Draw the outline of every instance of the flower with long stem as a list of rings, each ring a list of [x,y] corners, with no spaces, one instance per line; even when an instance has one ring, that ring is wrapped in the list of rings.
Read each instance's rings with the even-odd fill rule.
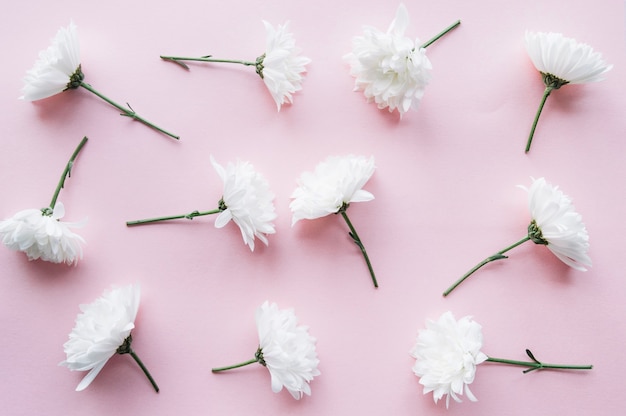
[[[401,3],[397,10],[395,18],[385,33],[373,27],[365,26],[363,35],[354,37],[352,43],[352,51],[343,57],[349,62],[351,75],[355,77],[355,91],[362,90],[368,102],[375,102],[380,110],[387,108],[391,112],[397,109],[401,117],[411,109],[417,109],[431,78],[432,65],[426,54],[426,48],[461,24],[459,19],[434,37],[425,43],[420,43],[419,39],[413,40],[405,36],[405,32],[409,24],[409,16],[405,5]]]
[[[215,221],[215,228],[222,228],[231,220],[239,226],[244,242],[253,252],[255,245],[255,237],[268,246],[267,235],[275,233],[275,229],[272,221],[276,218],[275,209],[273,204],[274,194],[270,191],[268,183],[264,177],[254,170],[253,166],[248,162],[229,163],[225,168],[218,164],[211,155],[211,162],[224,184],[222,197],[219,201],[216,209],[205,211],[194,211],[184,214],[136,220],[126,222],[127,226],[132,226],[179,219],[187,219],[192,220],[196,217],[219,214]]]
[[[88,139],[84,137],[76,148],[65,166],[60,179],[56,187],[49,205],[41,209],[29,209],[20,211],[10,218],[0,222],[0,241],[10,249],[24,252],[30,261],[38,259],[55,263],[76,264],[83,254],[81,245],[85,242],[83,238],[70,230],[79,225],[60,221],[66,212],[64,206],[58,199],[60,191],[64,188],[66,179],[71,176],[71,171],[78,156]]]
[[[371,193],[362,189],[375,171],[374,157],[367,158],[360,156],[349,155],[344,157],[332,156],[317,165],[314,172],[304,172],[298,180],[298,186],[291,196],[290,208],[293,214],[292,221],[292,226],[301,219],[316,219],[332,214],[340,214],[350,229],[349,236],[360,249],[368,267],[374,286],[378,288],[378,283],[366,249],[348,216],[347,211],[351,203],[369,201],[375,199]]]
[[[559,33],[536,33],[527,31],[525,35],[525,43],[528,54],[535,67],[541,74],[545,89],[538,109],[535,116],[527,142],[525,152],[529,152],[537,124],[548,96],[555,90],[559,89],[563,86],[569,84],[581,84],[599,81],[603,79],[602,75],[611,69],[613,65],[608,65],[602,58],[601,54],[594,51],[592,47],[584,43],[579,43],[574,39],[565,37]]]
[[[444,292],[444,297],[449,294],[459,285],[480,268],[491,262],[508,258],[503,254],[528,241],[545,246],[564,263],[573,268],[580,271],[586,271],[586,266],[591,266],[591,260],[587,253],[589,246],[589,237],[581,216],[576,212],[571,199],[556,186],[551,185],[543,178],[535,179],[529,189],[524,188],[528,193],[529,208],[531,219],[526,236],[509,246],[486,258],[466,273]]]
[[[122,116],[128,117],[173,138],[178,139],[180,137],[159,127],[137,114],[133,108],[128,103],[124,106],[117,103],[104,95],[85,82],[80,60],[80,52],[77,28],[72,21],[69,26],[60,28],[48,49],[40,52],[39,57],[35,64],[25,75],[21,99],[32,101],[43,99],[57,94],[67,90],[83,88],[94,94],[120,111]]]
[[[292,94],[300,90],[307,64],[311,62],[309,58],[299,55],[301,51],[295,44],[293,35],[287,31],[288,23],[280,25],[276,28],[267,22],[263,21],[266,31],[266,47],[265,52],[252,61],[214,58],[211,54],[200,57],[168,56],[161,55],[162,59],[176,63],[186,69],[190,67],[183,61],[194,61],[214,63],[228,63],[254,67],[257,73],[264,82],[272,96],[279,112],[282,105],[288,102],[293,103]]]

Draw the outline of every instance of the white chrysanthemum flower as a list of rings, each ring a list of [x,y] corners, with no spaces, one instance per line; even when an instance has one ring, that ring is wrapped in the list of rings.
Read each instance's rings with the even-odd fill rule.
[[[298,186],[292,194],[293,201],[289,204],[293,214],[292,225],[302,219],[314,219],[337,213],[343,207],[355,202],[363,202],[373,200],[374,196],[369,192],[362,189],[375,171],[375,162],[373,157],[367,158],[363,156],[347,155],[349,156],[331,156],[316,166],[314,172],[303,172],[298,180]]]
[[[3,244],[10,249],[24,252],[30,261],[38,259],[55,263],[77,264],[78,260],[82,259],[83,253],[81,244],[85,242],[83,238],[70,229],[81,225],[59,221],[66,214],[62,202],[57,202],[50,216],[37,209],[29,209],[18,212],[12,217],[0,222],[0,238]]]
[[[254,239],[258,238],[267,246],[268,242],[266,235],[276,233],[272,221],[276,218],[275,209],[273,204],[274,194],[270,191],[268,182],[263,176],[256,172],[250,163],[239,161],[235,164],[229,163],[225,168],[218,164],[211,155],[211,162],[224,184],[223,196],[220,205],[221,211],[214,224],[218,228],[224,227],[231,220],[239,226],[244,241],[253,252],[255,244]]]
[[[441,316],[437,321],[427,320],[427,329],[419,331],[416,344],[411,351],[411,355],[417,360],[412,369],[416,376],[420,377],[420,384],[424,385],[423,394],[432,392],[435,403],[446,394],[446,407],[448,407],[450,396],[457,402],[461,401],[459,396],[465,394],[472,402],[477,400],[468,387],[474,380],[477,365],[487,360],[488,356],[481,352],[483,341],[481,326],[468,316],[464,317],[457,321],[449,310]]]
[[[580,214],[576,212],[571,199],[556,186],[551,185],[543,178],[535,179],[529,189],[522,187],[528,191],[529,197],[529,205],[532,221],[529,231],[532,240],[540,244],[544,244],[563,262],[573,268],[582,271],[586,271],[585,266],[591,266],[591,260],[587,253],[589,246],[589,236]]]
[[[140,288],[136,284],[105,291],[102,296],[90,304],[80,305],[81,313],[77,316],[75,326],[69,335],[69,339],[64,345],[64,350],[67,356],[66,360],[58,364],[67,367],[73,371],[89,371],[76,388],[77,392],[85,389],[99,373],[110,358],[126,343],[135,327],[134,323],[140,302]]]
[[[303,73],[306,72],[306,65],[312,61],[308,58],[300,55],[301,49],[295,46],[295,41],[292,34],[287,31],[288,22],[275,28],[270,23],[263,21],[266,31],[266,53],[259,58],[257,64],[257,71],[262,78],[277,105],[278,112],[285,102],[293,103],[292,94],[300,90],[302,82],[304,79]]]
[[[353,38],[352,52],[345,56],[351,67],[350,74],[355,77],[355,91],[362,90],[369,103],[374,101],[380,109],[388,108],[390,112],[397,109],[401,116],[411,109],[417,109],[426,87],[431,78],[432,65],[426,55],[426,49],[420,46],[420,41],[405,37],[405,32],[409,24],[408,11],[402,3],[397,10],[396,16],[386,33],[372,27],[364,27],[364,34]]]
[[[79,85],[72,85],[73,82],[82,80],[82,74],[80,70],[80,50],[77,29],[72,21],[69,26],[60,28],[49,47],[45,50],[40,52],[39,57],[32,69],[28,70],[25,76],[21,99],[32,101],[38,100],[52,96],[70,88],[75,88]],[[81,79],[74,79],[76,77]]]

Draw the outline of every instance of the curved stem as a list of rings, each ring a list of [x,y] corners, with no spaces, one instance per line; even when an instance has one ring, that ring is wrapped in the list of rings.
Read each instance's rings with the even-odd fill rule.
[[[490,362],[506,364],[519,366],[528,367],[523,373],[527,373],[532,371],[545,369],[570,370],[590,370],[594,367],[591,365],[570,365],[554,364],[544,363],[536,360],[532,361],[521,361],[489,357],[486,361]]]
[[[81,81],[80,86],[86,89],[116,108],[122,112],[121,115],[129,117],[142,123],[147,126],[152,128],[173,138],[178,140],[179,136],[169,132],[153,124],[137,114],[127,102],[128,108],[124,107],[105,96],[96,90],[90,85],[86,83]]]
[[[160,58],[169,61],[176,63],[182,66],[186,69],[189,69],[189,67],[181,61],[198,61],[203,62],[224,63],[228,63],[241,64],[247,66],[255,66],[256,62],[247,61],[239,60],[219,59],[213,58],[210,55],[202,57],[186,57],[164,56],[160,56]]]
[[[224,367],[212,368],[211,372],[219,372],[237,368],[252,364],[260,361],[257,357],[253,359],[249,360],[241,363],[229,366]]]
[[[547,99],[551,92],[554,88],[551,86],[546,86],[542,98],[541,102],[534,119],[529,136],[526,147],[525,152],[527,153],[530,149],[534,134],[537,124],[543,108]]]
[[[129,226],[139,225],[163,221],[179,219],[187,219],[191,220],[195,217],[199,216],[203,216],[215,214],[222,212],[223,210],[218,208],[213,210],[201,212],[196,210],[188,214],[177,215],[171,216],[167,216],[144,219],[129,221],[126,222],[126,225]]]
[[[459,279],[443,293],[443,296],[447,296],[449,294],[459,285],[467,278],[476,271],[488,263],[494,261],[508,258],[502,254],[530,240],[530,236],[527,236],[493,255],[488,257],[482,261],[477,265],[465,274]]]
[[[65,167],[61,177],[56,188],[49,206],[50,210],[54,210],[56,203],[60,190],[64,187],[65,181],[67,177],[71,177],[71,170],[73,166],[75,160],[87,141],[89,139],[85,136],[81,141],[73,153]]]
[[[159,388],[155,381],[146,367],[135,352],[135,351],[131,349],[129,353],[136,362],[140,367],[149,380],[153,387],[157,393],[159,392]]]
[[[368,267],[375,288],[379,287],[378,286],[374,271],[365,248],[361,240],[352,224],[347,215],[346,210],[347,207],[342,207],[339,211],[349,227],[350,231],[349,235],[361,250]]]
[[[420,48],[426,48],[439,39],[455,28],[459,26],[461,22],[462,21],[458,20],[456,22],[449,26],[448,27],[425,43],[420,46]]]

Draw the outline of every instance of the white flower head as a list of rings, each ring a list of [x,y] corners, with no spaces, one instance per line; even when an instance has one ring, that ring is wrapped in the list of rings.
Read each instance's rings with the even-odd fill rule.
[[[45,50],[40,52],[38,59],[32,69],[28,70],[24,79],[21,99],[32,101],[38,100],[52,96],[70,88],[77,88],[79,86],[71,84],[82,80],[82,74],[80,70],[80,50],[77,29],[72,21],[68,27],[63,27],[59,29],[50,46]]]
[[[608,65],[602,58],[601,54],[595,51],[587,44],[578,42],[574,39],[565,37],[560,33],[527,32],[525,36],[526,48],[530,58],[537,70],[543,74],[558,78],[561,84],[579,84],[599,81],[603,79],[602,75],[611,69],[613,65]]]
[[[395,18],[385,33],[373,27],[365,26],[363,35],[354,37],[352,43],[352,52],[345,56],[351,67],[350,72],[355,78],[355,91],[362,90],[368,102],[374,101],[380,109],[388,108],[391,113],[397,109],[401,116],[411,109],[417,109],[425,89],[431,78],[432,65],[426,55],[426,49],[421,47],[419,39],[413,40],[404,36],[409,23],[408,10],[401,3],[397,10]]]
[[[106,290],[103,295],[90,304],[80,305],[81,313],[77,316],[75,326],[69,335],[69,340],[63,345],[67,358],[58,365],[67,366],[72,371],[89,371],[76,388],[77,392],[85,389],[95,378],[107,362],[129,338],[134,327],[134,323],[140,302],[140,289],[138,285],[130,285],[128,286]]]
[[[0,221],[0,238],[3,244],[10,249],[24,252],[30,261],[38,259],[54,263],[77,264],[78,260],[82,259],[83,253],[81,244],[85,242],[83,238],[70,229],[80,225],[59,221],[66,214],[63,204],[59,201],[50,215],[46,215],[39,209],[27,209],[16,213],[13,217]]]
[[[222,228],[231,220],[239,226],[245,244],[253,251],[255,246],[255,236],[267,246],[268,242],[266,235],[275,233],[273,221],[276,217],[275,209],[273,204],[274,194],[270,191],[268,182],[264,177],[255,171],[253,166],[247,162],[228,163],[226,167],[219,165],[211,155],[211,163],[224,183],[223,196],[220,205],[221,212],[215,221],[215,227]]]
[[[529,230],[529,235],[534,242],[541,244],[546,244],[547,248],[564,263],[575,269],[582,271],[586,270],[585,266],[591,266],[591,260],[587,253],[589,246],[589,236],[580,214],[576,212],[571,199],[556,186],[551,185],[543,178],[535,179],[529,189],[522,187],[528,191],[529,201],[529,208],[532,220]]]
[[[266,31],[266,50],[264,54],[257,59],[257,72],[262,78],[276,103],[279,112],[282,105],[286,102],[293,103],[292,94],[302,89],[301,84],[304,79],[303,73],[306,72],[305,66],[312,61],[308,58],[300,55],[301,49],[295,46],[295,41],[292,34],[287,31],[288,23],[280,25],[276,28],[266,21],[263,21]]]
[[[450,396],[457,402],[461,401],[459,396],[465,394],[472,402],[477,400],[468,387],[474,380],[477,365],[487,360],[488,356],[481,352],[483,341],[481,326],[469,316],[464,317],[457,321],[449,310],[436,321],[428,320],[426,328],[418,332],[417,342],[410,353],[416,360],[413,369],[416,376],[420,377],[420,384],[424,385],[423,394],[432,392],[435,403],[446,394],[446,407],[448,407]]]
[[[278,393],[285,387],[296,400],[303,398],[303,394],[310,395],[311,391],[309,383],[320,374],[318,367],[319,361],[316,351],[316,339],[309,334],[306,326],[298,325],[297,317],[291,309],[280,310],[275,303],[270,304],[266,301],[256,310],[256,321],[259,338],[259,350],[257,354],[260,361],[269,370],[271,378],[271,387],[273,392]]]
[[[298,180],[298,186],[293,193],[290,207],[293,214],[292,225],[302,219],[314,219],[323,217],[327,215],[337,213],[344,206],[354,202],[363,202],[373,200],[374,196],[369,192],[362,189],[375,171],[375,162],[373,157],[367,158],[363,156],[347,155],[349,156],[331,156],[316,166],[314,172],[303,172]]]

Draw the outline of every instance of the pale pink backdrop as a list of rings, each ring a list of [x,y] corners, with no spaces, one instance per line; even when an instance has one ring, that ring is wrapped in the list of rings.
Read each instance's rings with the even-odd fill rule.
[[[342,57],[365,24],[387,29],[399,3],[376,1],[122,1],[90,2],[66,0],[12,2],[4,7],[0,36],[4,41],[0,80],[1,219],[48,203],[68,156],[85,134],[90,138],[61,194],[69,221],[89,220],[80,233],[87,241],[84,258],[76,267],[28,261],[25,255],[0,247],[0,328],[3,332],[0,401],[6,415],[381,415],[498,415],[619,414],[623,408],[625,322],[624,189],[626,53],[624,1],[532,0],[515,2],[405,1],[412,20],[407,34],[424,41],[459,18],[462,25],[427,49],[435,71],[419,110],[400,118],[364,102]],[[449,309],[458,317],[471,314],[483,327],[487,355],[523,360],[528,347],[543,361],[595,365],[590,372],[522,372],[520,368],[485,363],[479,367],[472,390],[480,401],[434,405],[431,395],[423,396],[409,353],[419,328]],[[73,391],[83,375],[58,366],[80,304],[93,301],[106,287],[139,282],[142,296],[133,345],[162,388],[157,395],[129,356],[115,356],[85,392]],[[571,196],[589,231],[593,266],[586,274],[568,268],[544,248],[529,243],[510,252],[510,259],[487,266],[445,299],[440,292],[476,262],[524,236],[529,219],[525,192],[515,185],[530,185],[530,177],[545,177]],[[377,199],[350,207],[349,213],[369,252],[381,285],[374,290],[363,260],[339,216],[291,225],[289,198],[302,171],[309,170],[330,154],[374,155],[378,169],[366,187]],[[318,341],[321,375],[312,382],[312,396],[295,402],[287,392],[271,393],[268,370],[258,365],[216,375],[209,368],[251,359],[258,344],[253,312],[266,298],[294,311]],[[250,161],[268,180],[276,196],[276,234],[251,254],[234,223],[217,230],[211,217],[127,229],[125,220],[217,208],[222,183],[208,161],[211,154],[222,164],[238,159]],[[179,143],[128,119],[83,89],[34,103],[20,101],[23,75],[59,28],[72,20],[78,25],[86,81],[121,103],[129,102],[138,113],[181,136]],[[523,46],[525,30],[558,31],[590,44],[615,66],[602,83],[564,87],[549,98],[529,155],[522,150],[544,87]],[[253,59],[265,51],[263,19],[275,24],[287,21],[304,54],[312,59],[303,89],[278,113],[266,88],[251,68],[223,65],[192,64],[189,71],[159,59],[160,54]]]

